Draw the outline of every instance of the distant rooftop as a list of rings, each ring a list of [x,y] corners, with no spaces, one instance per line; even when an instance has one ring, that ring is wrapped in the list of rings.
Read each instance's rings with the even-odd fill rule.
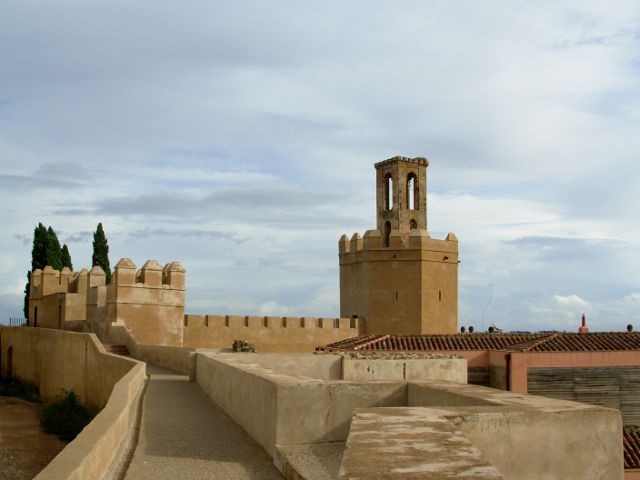
[[[628,425],[624,427],[623,433],[624,459],[625,469],[640,469],[640,426],[636,425]]]
[[[327,345],[318,349],[322,351],[360,351],[417,352],[422,351],[427,352],[460,350],[505,350],[523,352],[562,352],[640,350],[640,334],[635,332],[603,332],[587,333],[546,332],[542,333],[469,333],[446,335],[363,335]]]

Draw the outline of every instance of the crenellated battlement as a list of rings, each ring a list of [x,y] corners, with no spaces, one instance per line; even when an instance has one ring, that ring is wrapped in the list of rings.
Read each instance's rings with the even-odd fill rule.
[[[189,315],[184,315],[183,336],[182,346],[191,347],[216,348],[230,348],[234,340],[244,340],[254,345],[259,352],[298,351],[310,351],[332,339],[339,341],[363,333],[363,321],[358,318],[341,318],[270,316],[210,315]]]
[[[368,230],[362,238],[358,233],[354,233],[350,239],[346,235],[342,235],[338,243],[340,256],[352,254],[357,254],[370,251],[376,251],[381,252],[397,250],[420,250],[453,253],[457,255],[458,249],[458,241],[456,235],[450,232],[444,240],[437,239],[433,239],[427,230],[423,229],[415,229],[410,231],[408,242],[404,242],[398,228],[390,231],[388,246],[383,246],[383,241],[382,234],[377,230]]]
[[[353,318],[309,317],[249,316],[227,315],[198,315],[188,314],[184,316],[184,328],[192,327],[221,328],[271,329],[282,329],[286,328],[295,329],[354,329],[357,331],[359,327],[359,318]]]
[[[60,270],[55,270],[51,266],[47,266],[43,269],[36,269],[31,273],[30,292],[30,298],[38,298],[52,294],[65,293],[71,293],[86,294],[88,287],[105,286],[105,275],[100,267],[94,267],[90,272],[85,268],[77,272],[72,272],[67,266]]]
[[[147,260],[142,267],[138,270],[134,262],[128,258],[121,258],[114,268],[114,272],[111,283],[114,287],[125,286],[134,286],[152,288],[161,288],[177,290],[185,290],[185,275],[186,271],[178,261],[172,261],[162,266],[155,260]]]

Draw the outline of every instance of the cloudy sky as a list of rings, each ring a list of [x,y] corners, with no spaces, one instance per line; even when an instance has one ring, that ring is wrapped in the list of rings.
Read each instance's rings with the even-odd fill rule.
[[[327,316],[339,315],[337,240],[342,235],[375,227],[374,163],[395,155],[429,157],[428,226],[433,237],[442,238],[452,230],[460,239],[460,324],[486,328],[492,322],[505,329],[576,329],[583,311],[593,329],[622,330],[629,322],[640,328],[640,2],[550,2],[326,1],[166,2],[0,0],[0,321],[21,314],[22,296],[35,224],[51,225],[69,246],[76,269],[90,265],[92,232],[101,220],[109,239],[111,263],[128,256],[139,266],[147,259],[180,260],[187,269],[187,311],[191,313],[277,314]]]

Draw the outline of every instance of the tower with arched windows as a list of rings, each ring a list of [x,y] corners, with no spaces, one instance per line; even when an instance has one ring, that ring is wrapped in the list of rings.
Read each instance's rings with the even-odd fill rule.
[[[428,165],[428,160],[421,157],[414,158],[398,157],[392,158],[375,164],[376,176],[377,229],[383,234],[383,243],[388,247],[390,232],[398,229],[404,242],[408,242],[410,230],[415,229],[427,229],[426,212],[426,172]]]
[[[350,239],[343,235],[339,243],[340,271],[340,300],[342,317],[358,317],[362,319],[367,333],[376,334],[444,334],[457,332],[458,272],[458,244],[456,236],[450,232],[444,240],[432,239],[427,229],[426,173],[429,162],[423,157],[409,158],[397,156],[376,164],[376,205],[377,229],[367,231],[363,237],[356,233]]]

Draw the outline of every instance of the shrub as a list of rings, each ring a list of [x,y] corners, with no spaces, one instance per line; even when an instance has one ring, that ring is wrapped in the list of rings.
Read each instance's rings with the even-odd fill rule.
[[[44,406],[41,415],[41,425],[44,431],[47,433],[56,435],[60,440],[67,441],[73,440],[92,419],[95,415],[95,412],[80,404],[77,395],[72,391],[63,391],[62,395],[57,396],[54,400]]]
[[[232,346],[232,350],[235,352],[255,352],[255,347],[251,344],[246,341],[242,340],[235,340]]]

